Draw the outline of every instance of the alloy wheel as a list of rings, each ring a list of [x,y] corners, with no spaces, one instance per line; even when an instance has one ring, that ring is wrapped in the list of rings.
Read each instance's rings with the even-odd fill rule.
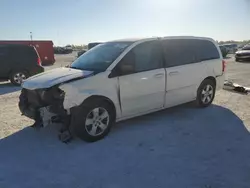
[[[100,107],[96,107],[98,108],[95,108],[91,111],[88,114],[86,118],[85,124],[85,128],[89,135],[94,136],[98,136],[102,134],[108,127],[110,119],[110,117],[108,111],[104,108]]]
[[[26,79],[26,75],[24,73],[20,72],[18,73],[17,73],[13,76],[13,80],[18,84],[22,84],[22,82]]]
[[[214,93],[213,88],[211,85],[206,85],[203,89],[201,95],[201,99],[204,104],[206,104],[210,103],[213,98]]]

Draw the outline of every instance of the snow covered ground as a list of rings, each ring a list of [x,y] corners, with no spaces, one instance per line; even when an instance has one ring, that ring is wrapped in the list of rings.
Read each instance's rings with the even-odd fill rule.
[[[96,143],[86,143],[77,139],[68,144],[63,144],[57,140],[57,126],[53,126],[37,131],[29,127],[32,121],[20,115],[17,105],[19,90],[4,82],[0,87],[0,188],[133,188],[215,188],[250,188],[250,133],[250,96],[242,95],[225,91],[218,91],[214,104],[207,109],[198,109],[189,104],[184,105],[125,121],[117,124],[106,138]]]

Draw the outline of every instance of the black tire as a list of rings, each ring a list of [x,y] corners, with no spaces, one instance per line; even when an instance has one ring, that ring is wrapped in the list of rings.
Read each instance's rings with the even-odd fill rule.
[[[236,60],[234,61],[239,62],[239,59],[237,58],[234,59]]]
[[[80,138],[81,139],[88,142],[94,142],[99,140],[105,137],[110,131],[113,124],[115,120],[115,114],[114,110],[111,105],[107,102],[103,100],[97,100],[90,100],[84,103],[77,109],[73,110],[72,113],[71,119],[71,123],[74,134]],[[92,110],[97,109],[95,108],[105,109],[109,116],[109,120],[107,124],[107,128],[100,134],[94,136],[90,134],[88,130],[89,128],[92,130],[94,125],[89,126],[85,124],[87,117],[92,114]],[[99,129],[96,129],[96,133],[97,131]]]
[[[33,108],[30,108],[28,102],[27,94],[25,89],[23,89],[22,88],[21,93],[19,97],[19,104],[18,102],[19,109],[23,115],[32,119],[35,119],[37,115],[37,110]]]
[[[23,80],[28,78],[28,73],[25,71],[21,71],[22,70],[18,71],[13,71],[10,75],[10,80],[13,85],[19,86],[21,85]]]
[[[201,84],[198,89],[197,92],[197,94],[196,103],[198,107],[206,107],[210,105],[213,101],[215,96],[216,85],[214,81],[210,79],[205,79]],[[206,92],[207,88],[211,88],[212,90],[209,89],[207,93],[205,95],[204,92]],[[210,94],[211,92],[211,96]],[[205,98],[206,98],[207,98],[206,100]],[[205,100],[204,102],[204,98]],[[208,100],[209,99],[211,100]]]

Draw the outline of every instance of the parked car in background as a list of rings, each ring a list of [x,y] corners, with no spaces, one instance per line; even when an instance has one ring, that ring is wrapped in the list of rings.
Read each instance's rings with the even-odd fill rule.
[[[224,59],[227,55],[229,51],[228,50],[225,46],[221,45],[219,45],[219,47],[221,51],[223,57]]]
[[[116,122],[174,106],[194,100],[199,107],[208,107],[212,102],[215,96],[216,89],[221,89],[224,83],[225,62],[215,41],[209,38],[191,37],[165,37],[163,38],[137,39],[120,40],[103,43],[88,51],[72,63],[69,68],[59,68],[36,76],[27,80],[23,83],[19,106],[22,113],[28,117],[41,121],[46,124],[48,117],[57,116],[64,120],[64,126],[67,127],[71,126],[77,135],[84,140],[91,142],[101,139],[108,134],[114,122]],[[33,96],[32,100],[29,99]]]
[[[227,48],[228,52],[228,53],[233,54],[238,50],[238,45],[236,44],[224,44],[223,46]]]
[[[29,77],[39,73],[44,72],[44,68],[41,65],[41,60],[37,52],[35,47],[31,46],[14,44],[1,44],[0,47],[0,79],[3,80],[9,80],[15,85],[21,85],[22,82]]]
[[[77,53],[77,57],[79,57],[87,51],[88,50],[81,50]]]
[[[54,47],[54,53],[57,54],[69,54],[73,52],[73,49],[70,47]]]
[[[89,43],[88,46],[88,50],[89,50],[96,46],[103,43],[99,42],[92,42],[94,43]]]
[[[246,44],[238,44],[238,50],[242,49],[245,45]]]
[[[73,49],[71,45],[66,45],[64,48],[68,50],[72,50],[73,52]]]
[[[53,46],[53,42],[51,41],[40,41],[34,40],[22,41],[9,41],[3,40],[5,41],[0,41],[0,44],[19,44],[23,45],[34,46],[36,49],[41,59],[42,63],[42,65],[51,65],[55,63],[54,53]]]
[[[95,42],[93,43],[89,43],[88,46],[88,50],[89,50],[96,46],[103,43],[98,42]],[[86,50],[82,50],[77,53],[77,57],[79,57],[86,52],[88,51]]]
[[[250,61],[250,45],[247,45],[245,46],[240,50],[235,53],[235,60],[238,61]]]

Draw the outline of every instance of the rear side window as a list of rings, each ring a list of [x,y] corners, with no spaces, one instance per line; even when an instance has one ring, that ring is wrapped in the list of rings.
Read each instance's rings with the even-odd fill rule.
[[[13,52],[20,61],[22,59],[25,60],[37,61],[38,56],[35,49],[33,48],[35,47],[25,46],[21,46],[16,47],[12,47],[16,50],[13,50],[12,54]]]
[[[28,47],[24,48],[21,48],[21,49],[22,54],[19,55],[30,58],[35,59],[37,58],[37,54],[34,48],[32,47]]]
[[[166,40],[163,40],[162,42],[166,64],[166,67],[170,67],[183,65],[195,63],[207,60],[220,58],[219,52],[218,51],[215,45],[211,42],[206,40],[192,39],[170,39]]]

